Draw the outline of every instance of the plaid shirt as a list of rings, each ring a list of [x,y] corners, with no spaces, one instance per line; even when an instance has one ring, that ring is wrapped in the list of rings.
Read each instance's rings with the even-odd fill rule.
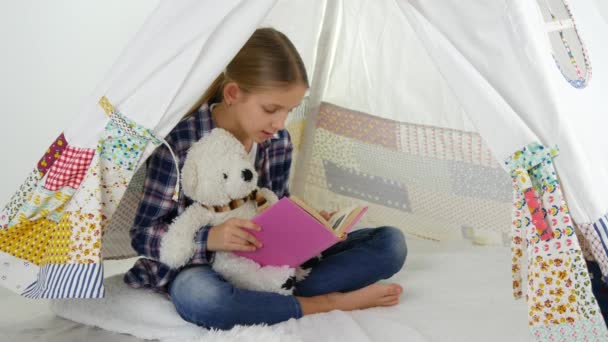
[[[181,193],[177,202],[172,199],[177,179],[177,173],[174,161],[167,146],[160,145],[148,160],[143,194],[133,226],[130,232],[133,247],[143,258],[138,259],[135,264],[124,276],[124,281],[132,288],[150,288],[160,292],[168,293],[168,286],[180,269],[172,269],[159,261],[160,243],[170,224],[193,201]],[[293,149],[288,131],[283,129],[269,139],[258,145],[255,166],[259,177],[258,186],[269,188],[280,198],[288,195],[288,179]],[[165,139],[172,148],[182,167],[190,146],[214,128],[210,110],[207,105],[203,105],[198,112],[180,121]],[[207,264],[213,262],[213,253],[206,250],[206,243],[210,226],[205,226],[200,229],[194,238],[196,247],[195,252],[189,264]]]

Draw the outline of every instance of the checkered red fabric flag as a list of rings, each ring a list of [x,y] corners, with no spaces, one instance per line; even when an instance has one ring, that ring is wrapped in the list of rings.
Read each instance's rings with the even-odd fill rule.
[[[77,189],[82,181],[84,177],[95,152],[95,149],[85,149],[68,146],[65,151],[61,154],[60,158],[54,163],[49,172],[45,184],[45,189],[52,191],[56,191],[67,186]]]

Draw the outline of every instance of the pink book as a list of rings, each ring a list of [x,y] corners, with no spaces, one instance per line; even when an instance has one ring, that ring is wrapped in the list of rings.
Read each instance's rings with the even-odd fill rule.
[[[233,252],[236,254],[250,259],[263,266],[269,265],[297,267],[343,239],[350,230],[361,218],[367,210],[367,207],[350,207],[335,213],[328,222],[316,211],[298,199],[292,196],[291,198],[284,197],[251,220],[263,227],[261,231],[248,231],[260,241],[263,246],[252,252]]]

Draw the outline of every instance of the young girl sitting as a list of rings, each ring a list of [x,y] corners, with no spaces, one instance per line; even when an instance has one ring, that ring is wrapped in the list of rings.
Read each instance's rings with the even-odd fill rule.
[[[168,295],[182,318],[195,324],[209,328],[229,329],[236,325],[272,324],[309,314],[338,310],[351,310],[396,305],[403,290],[398,284],[375,284],[378,280],[389,278],[403,267],[407,252],[404,237],[401,231],[392,227],[367,228],[351,232],[346,239],[322,253],[322,258],[303,281],[296,283],[293,296],[237,289],[210,268],[215,251],[251,251],[260,247],[260,243],[248,231],[260,229],[255,223],[247,220],[231,219],[215,227],[201,227],[195,237],[196,251],[189,263],[181,269],[172,269],[158,261],[161,241],[169,225],[192,201],[180,193],[178,201],[172,199],[178,173],[169,149],[162,145],[149,157],[143,195],[131,233],[133,247],[142,256],[125,276],[125,283],[134,288],[150,288]],[[285,35],[273,29],[263,28],[256,31],[205,93],[195,107],[170,133],[166,138],[182,165],[189,147],[215,127],[220,127],[232,133],[244,146],[249,153],[259,175],[258,186],[271,189],[279,198],[289,195],[288,178],[290,172],[292,145],[285,124],[289,112],[300,103],[309,86],[305,67],[296,49]]]

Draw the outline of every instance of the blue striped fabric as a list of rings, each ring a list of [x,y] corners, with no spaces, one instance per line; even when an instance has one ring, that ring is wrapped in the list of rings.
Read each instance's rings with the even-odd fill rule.
[[[49,264],[41,267],[38,276],[38,280],[30,285],[22,294],[25,297],[35,299],[46,298],[50,299],[55,298],[102,298],[105,294],[105,290],[103,286],[103,266],[100,264]]]
[[[608,240],[608,215],[601,218],[593,224],[594,229],[598,235],[602,244],[605,253],[608,255],[608,250],[607,246]]]

